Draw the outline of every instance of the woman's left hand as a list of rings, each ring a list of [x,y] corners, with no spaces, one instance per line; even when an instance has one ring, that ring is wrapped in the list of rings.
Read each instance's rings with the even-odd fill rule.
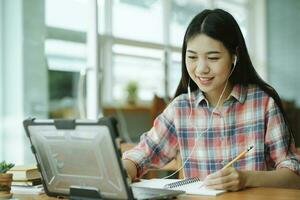
[[[243,172],[236,169],[232,167],[228,167],[230,168],[223,169],[209,175],[205,178],[204,182],[204,186],[208,188],[215,189],[224,189],[230,191],[237,191],[242,189],[245,188],[246,179],[246,175]]]

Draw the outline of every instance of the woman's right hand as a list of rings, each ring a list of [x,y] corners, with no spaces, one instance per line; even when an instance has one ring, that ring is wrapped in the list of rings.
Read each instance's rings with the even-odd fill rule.
[[[136,166],[134,162],[128,159],[124,159],[123,161],[122,159],[123,165],[127,173],[128,178],[132,181],[136,179],[137,175],[137,170]]]

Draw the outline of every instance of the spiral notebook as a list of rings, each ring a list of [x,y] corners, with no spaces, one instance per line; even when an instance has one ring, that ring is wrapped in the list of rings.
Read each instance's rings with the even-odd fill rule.
[[[199,195],[216,196],[225,192],[227,191],[225,190],[221,190],[209,189],[203,186],[203,182],[198,178],[188,178],[190,179],[185,179],[181,180],[177,179],[157,179],[141,180],[141,182],[137,182],[130,185],[133,187],[141,187],[165,189],[178,190],[182,190],[186,192],[188,194]]]

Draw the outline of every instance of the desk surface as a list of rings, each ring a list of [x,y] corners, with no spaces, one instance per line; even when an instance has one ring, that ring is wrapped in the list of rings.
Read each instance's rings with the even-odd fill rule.
[[[177,198],[180,200],[203,200],[207,199],[228,200],[253,199],[258,200],[265,200],[271,197],[272,197],[272,200],[283,200],[281,199],[290,200],[299,200],[300,198],[300,189],[296,190],[297,189],[292,189],[272,188],[250,188],[242,191],[234,192],[228,192],[220,195],[216,197],[204,196],[181,195]],[[37,195],[33,196],[29,195],[14,195],[14,197],[19,199],[22,200],[54,200],[58,198],[55,198],[48,197],[45,195]]]

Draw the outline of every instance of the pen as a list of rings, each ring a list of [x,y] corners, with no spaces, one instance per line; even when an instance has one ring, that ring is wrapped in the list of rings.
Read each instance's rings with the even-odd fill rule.
[[[238,155],[237,157],[232,160],[222,168],[222,170],[228,168],[230,166],[239,159],[252,149],[254,146],[253,145],[251,146],[246,150],[245,150]]]

